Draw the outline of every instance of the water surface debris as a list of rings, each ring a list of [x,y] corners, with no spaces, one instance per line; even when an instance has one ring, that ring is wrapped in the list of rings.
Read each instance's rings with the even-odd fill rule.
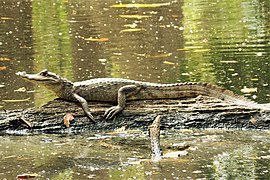
[[[139,19],[152,17],[148,15],[138,15],[134,14],[136,15],[118,15],[122,18],[133,19]]]
[[[131,29],[133,28],[129,29],[125,29],[120,31],[120,33],[127,32],[136,32],[141,31],[146,29],[138,28]]]
[[[22,87],[16,90],[13,91],[17,92],[26,92],[28,90],[24,87]]]
[[[32,98],[28,98],[26,99],[8,99],[2,100],[3,102],[12,103],[22,102],[26,102],[30,100]]]
[[[23,174],[17,175],[17,178],[20,179],[26,179],[35,178],[39,176],[39,175],[34,173],[32,174],[27,173]]]
[[[116,8],[153,8],[165,6],[171,5],[171,3],[154,3],[150,4],[116,4],[109,7]]]
[[[96,38],[90,37],[89,38],[85,38],[83,39],[87,41],[100,42],[105,42],[109,41],[109,38]]]

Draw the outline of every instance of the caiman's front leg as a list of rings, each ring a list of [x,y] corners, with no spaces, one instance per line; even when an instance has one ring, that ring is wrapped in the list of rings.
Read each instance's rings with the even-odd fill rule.
[[[90,120],[95,123],[94,117],[92,115],[89,110],[87,101],[82,97],[75,93],[74,95],[73,93],[74,98],[78,100],[80,102],[85,113]]]
[[[136,95],[140,90],[141,88],[139,86],[133,85],[128,85],[121,87],[118,91],[118,99],[117,97],[118,105],[116,106],[114,106],[105,111],[104,117],[107,119],[110,119],[114,117],[117,113],[121,112],[125,107],[126,103],[126,98],[132,96],[132,95]]]

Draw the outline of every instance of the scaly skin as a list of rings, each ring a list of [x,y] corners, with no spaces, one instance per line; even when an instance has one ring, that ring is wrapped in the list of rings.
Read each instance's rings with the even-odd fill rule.
[[[118,113],[122,111],[125,107],[127,100],[144,100],[167,99],[177,99],[189,97],[194,97],[201,95],[210,96],[234,103],[235,104],[257,109],[270,110],[270,108],[262,104],[258,104],[243,97],[236,95],[231,91],[225,89],[208,83],[193,82],[170,84],[163,84],[144,82],[125,79],[117,78],[100,78],[77,82],[71,82],[45,69],[37,74],[28,74],[25,72],[20,72],[16,73],[23,78],[34,83],[38,83],[53,91],[57,96],[63,99],[80,102],[84,111],[88,117],[94,122],[94,118],[91,114],[88,107],[87,101],[99,101],[116,102],[119,104],[110,108],[106,111],[104,115],[106,119],[111,119]]]

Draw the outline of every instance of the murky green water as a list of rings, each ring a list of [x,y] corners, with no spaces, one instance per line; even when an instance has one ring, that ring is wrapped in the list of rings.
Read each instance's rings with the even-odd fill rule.
[[[20,79],[15,73],[24,70],[28,72],[37,72],[45,68],[57,73],[71,80],[77,81],[97,77],[119,77],[156,82],[168,83],[190,81],[205,81],[223,86],[239,94],[244,94],[258,102],[269,102],[270,64],[270,34],[270,6],[268,0],[233,0],[219,1],[215,0],[205,1],[198,0],[172,1],[165,0],[137,1],[118,1],[108,0],[104,1],[94,0],[90,1],[82,0],[54,0],[46,1],[36,0],[32,1],[24,0],[1,0],[0,5],[0,25],[1,29],[0,36],[0,106],[5,109],[23,108],[43,104],[55,97],[45,89],[33,85]],[[14,103],[8,103],[4,101],[10,99],[26,99],[26,102]],[[14,91],[25,86],[29,93]]]
[[[18,175],[26,173],[38,174],[37,179],[135,179],[242,179],[269,179],[270,175],[269,169],[270,159],[270,139],[269,132],[249,131],[240,131],[208,130],[201,131],[197,130],[182,130],[180,131],[170,131],[162,132],[161,141],[163,152],[166,153],[168,145],[175,143],[185,143],[190,146],[187,150],[189,154],[178,158],[168,158],[155,163],[151,161],[150,149],[148,135],[144,132],[114,135],[102,133],[95,134],[73,135],[46,135],[12,136],[0,136],[0,146],[1,150],[0,155],[1,162],[0,171],[0,178],[15,179]]]
[[[37,0],[1,0],[0,5],[0,109],[13,109],[39,106],[55,97],[47,90],[24,81],[14,74],[19,71],[36,72],[46,68],[71,80],[78,81],[96,77],[120,77],[146,81],[168,83],[190,81],[204,81],[223,86],[239,94],[243,94],[258,102],[269,102],[270,78],[270,7],[269,0],[228,0],[224,1],[212,0],[207,1],[197,0],[123,1],[103,0],[51,0],[47,1]],[[270,140],[269,132],[247,131],[211,131],[185,130],[163,133],[161,145],[165,146],[172,143],[183,142],[190,144],[189,155],[175,159],[165,159],[156,164],[150,161],[150,150],[147,133],[139,133],[105,138],[104,134],[0,136],[0,179],[16,179],[17,175],[28,173],[37,173],[39,179],[178,179],[269,179]],[[24,102],[8,103],[4,100],[25,100]],[[15,91],[24,86],[28,92]]]

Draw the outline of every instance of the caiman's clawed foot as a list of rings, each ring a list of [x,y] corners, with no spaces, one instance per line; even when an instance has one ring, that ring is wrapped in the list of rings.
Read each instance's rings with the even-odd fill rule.
[[[124,108],[118,105],[119,106],[114,106],[106,110],[106,113],[105,111],[104,116],[106,120],[111,119],[118,113],[122,111]]]

